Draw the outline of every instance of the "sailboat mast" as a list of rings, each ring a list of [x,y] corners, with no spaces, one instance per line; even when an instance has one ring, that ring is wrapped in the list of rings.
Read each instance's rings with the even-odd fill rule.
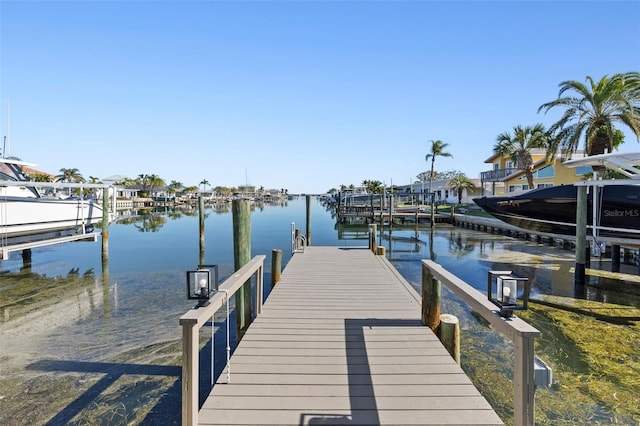
[[[10,100],[8,96],[7,101],[7,135],[5,138],[3,150],[2,154],[3,158],[6,158],[11,155],[11,149],[10,145],[11,141],[10,124]]]

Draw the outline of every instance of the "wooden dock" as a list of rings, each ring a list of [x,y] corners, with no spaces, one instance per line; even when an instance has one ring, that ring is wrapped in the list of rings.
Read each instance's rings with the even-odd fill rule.
[[[387,223],[392,222],[397,224],[414,223],[431,223],[431,213],[428,211],[423,211],[419,209],[397,210],[391,213],[387,210],[372,210],[369,208],[348,208],[343,208],[337,212],[338,221],[343,223],[353,219],[363,219],[371,223]],[[452,219],[451,213],[434,213],[433,217],[434,223],[450,223]]]
[[[502,425],[501,420],[429,328],[421,325],[421,297],[400,275],[383,256],[374,256],[367,248],[325,247],[307,247],[304,253],[296,253],[288,264],[257,318],[250,327],[231,358],[231,381],[227,384],[227,371],[223,372],[199,412],[198,425],[388,425],[415,424]]]

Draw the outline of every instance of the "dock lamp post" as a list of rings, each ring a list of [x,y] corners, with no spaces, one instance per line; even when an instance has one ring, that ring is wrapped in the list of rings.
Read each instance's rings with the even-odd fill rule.
[[[500,308],[499,314],[503,317],[511,317],[516,310],[527,310],[530,292],[530,283],[527,277],[519,277],[512,274],[512,271],[488,271],[487,296],[490,301]]]
[[[197,270],[187,271],[186,274],[187,298],[190,300],[198,300],[197,308],[208,306],[211,295],[218,291],[218,265],[199,265]],[[211,274],[212,269],[214,272],[214,278],[212,283]]]

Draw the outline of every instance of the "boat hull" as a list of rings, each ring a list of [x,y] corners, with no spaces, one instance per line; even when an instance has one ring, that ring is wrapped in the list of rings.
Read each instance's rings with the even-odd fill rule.
[[[567,185],[534,190],[511,196],[494,196],[475,198],[474,202],[484,210],[502,221],[521,228],[541,233],[576,236],[577,186]],[[597,227],[599,236],[626,239],[640,239],[640,183],[631,185],[606,185],[598,188]],[[587,227],[591,235],[593,228],[593,198],[591,193],[587,198]],[[595,190],[591,186],[590,191]]]
[[[85,199],[58,199],[11,197],[0,197],[0,236],[8,238],[46,233],[84,227],[85,226],[100,223],[103,218],[103,211],[101,206],[91,200]]]

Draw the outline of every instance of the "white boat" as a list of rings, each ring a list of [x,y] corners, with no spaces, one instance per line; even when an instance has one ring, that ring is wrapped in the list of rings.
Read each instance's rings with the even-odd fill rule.
[[[79,187],[79,184],[41,183],[30,181],[23,170],[24,165],[32,168],[33,164],[13,159],[0,158],[0,237],[4,239],[27,236],[36,236],[42,234],[70,230],[78,230],[84,233],[90,225],[100,223],[103,219],[103,209],[97,201],[91,198],[61,195],[52,191],[51,188],[73,187]],[[95,188],[101,185],[85,184],[85,188],[91,187]],[[43,188],[50,188],[46,193]],[[110,222],[113,216],[109,213]]]

